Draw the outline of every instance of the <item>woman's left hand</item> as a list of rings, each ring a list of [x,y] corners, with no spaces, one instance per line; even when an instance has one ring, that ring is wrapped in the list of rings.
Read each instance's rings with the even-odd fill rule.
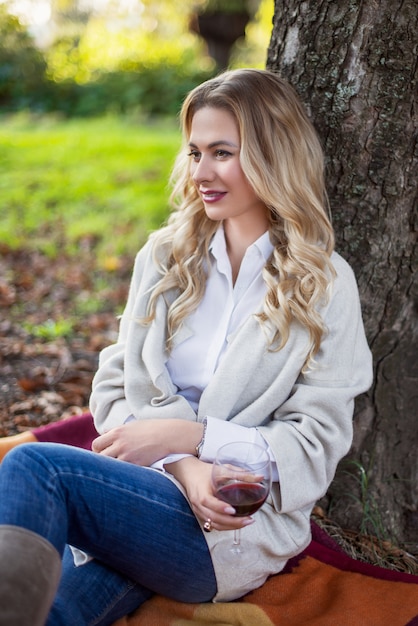
[[[135,420],[112,429],[96,438],[92,444],[92,451],[141,466],[148,466],[170,454],[177,453],[193,453],[203,430],[202,424],[178,419],[163,420],[155,419],[148,420]]]
[[[168,447],[166,441],[166,433],[169,428],[166,423],[163,429],[164,421],[160,420],[144,420],[142,421],[133,421],[118,427],[112,429],[94,440],[92,444],[92,450],[98,453],[142,466],[149,466],[169,453]]]

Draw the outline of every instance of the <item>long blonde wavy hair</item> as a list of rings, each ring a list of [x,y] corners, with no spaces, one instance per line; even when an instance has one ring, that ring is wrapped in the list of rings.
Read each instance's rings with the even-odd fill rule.
[[[237,121],[240,137],[240,161],[242,169],[257,195],[269,209],[269,233],[274,250],[263,271],[267,289],[262,312],[258,316],[261,324],[270,330],[270,349],[281,349],[287,341],[291,323],[296,321],[308,330],[310,343],[306,364],[312,361],[319,348],[325,328],[317,306],[325,301],[333,273],[330,257],[334,246],[333,230],[328,215],[328,207],[325,189],[323,152],[316,133],[296,93],[288,83],[268,70],[240,69],[225,72],[192,90],[185,100],[180,115],[184,145],[177,158],[172,175],[173,192],[171,198],[174,209],[165,227],[153,234],[154,256],[160,268],[161,278],[154,288],[150,299],[147,322],[153,319],[158,298],[170,290],[175,290],[176,297],[169,307],[167,349],[171,349],[173,338],[185,318],[196,309],[205,291],[210,243],[219,223],[207,218],[202,200],[190,173],[190,158],[186,155],[192,120],[196,111],[204,107],[220,108],[229,111]],[[159,260],[161,247],[169,250],[168,259],[163,265]]]

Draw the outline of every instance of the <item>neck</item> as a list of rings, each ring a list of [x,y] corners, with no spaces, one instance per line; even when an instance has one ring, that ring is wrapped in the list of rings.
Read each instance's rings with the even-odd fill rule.
[[[226,220],[224,223],[224,228],[227,252],[230,261],[232,272],[233,284],[235,282],[238,275],[241,263],[247,249],[251,245],[268,229],[268,222],[263,220],[256,224],[252,223],[247,225],[242,225]]]

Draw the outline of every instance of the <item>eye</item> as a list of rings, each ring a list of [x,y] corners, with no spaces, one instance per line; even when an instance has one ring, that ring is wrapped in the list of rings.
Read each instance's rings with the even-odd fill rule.
[[[199,151],[195,150],[191,150],[189,154],[186,156],[192,157],[193,161],[198,162],[200,158],[201,154]]]
[[[231,156],[231,153],[225,150],[221,149],[217,149],[215,152],[215,156],[218,158],[222,159]]]

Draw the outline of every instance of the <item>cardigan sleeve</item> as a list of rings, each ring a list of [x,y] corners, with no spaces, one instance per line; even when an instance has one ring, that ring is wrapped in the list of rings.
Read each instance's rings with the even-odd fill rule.
[[[339,461],[350,449],[353,432],[352,421],[355,397],[368,389],[372,381],[372,357],[365,337],[356,282],[352,270],[337,254],[334,262],[337,272],[331,296],[323,316],[327,330],[313,364],[307,373],[299,375],[287,400],[277,408],[270,423],[259,427],[261,433],[269,444],[275,456],[280,478],[280,487],[273,494],[276,507],[283,513],[311,506],[325,494],[333,478]]]
[[[121,318],[117,342],[102,350],[99,359],[99,366],[93,380],[90,407],[97,431],[101,433],[124,423],[129,416],[133,415],[136,419],[182,417],[191,420],[196,420],[196,414],[186,399],[178,395],[165,367],[165,340],[166,328],[165,319],[167,303],[172,294],[168,294],[157,303],[156,319],[147,327],[139,321],[146,316],[149,299],[152,289],[161,276],[158,265],[155,260],[151,240],[141,249],[136,258],[127,303]],[[164,265],[165,251],[160,247],[158,252]]]
[[[134,412],[126,398],[125,389],[125,367],[126,349],[132,325],[137,323],[138,318],[146,314],[147,299],[143,298],[141,303],[140,293],[144,294],[149,286],[151,275],[155,281],[155,268],[153,267],[150,242],[148,242],[138,253],[135,260],[127,301],[122,315],[120,319],[118,337],[115,343],[103,349],[100,354],[98,369],[93,379],[90,400],[90,409],[94,419],[96,428],[100,432],[121,424]]]

